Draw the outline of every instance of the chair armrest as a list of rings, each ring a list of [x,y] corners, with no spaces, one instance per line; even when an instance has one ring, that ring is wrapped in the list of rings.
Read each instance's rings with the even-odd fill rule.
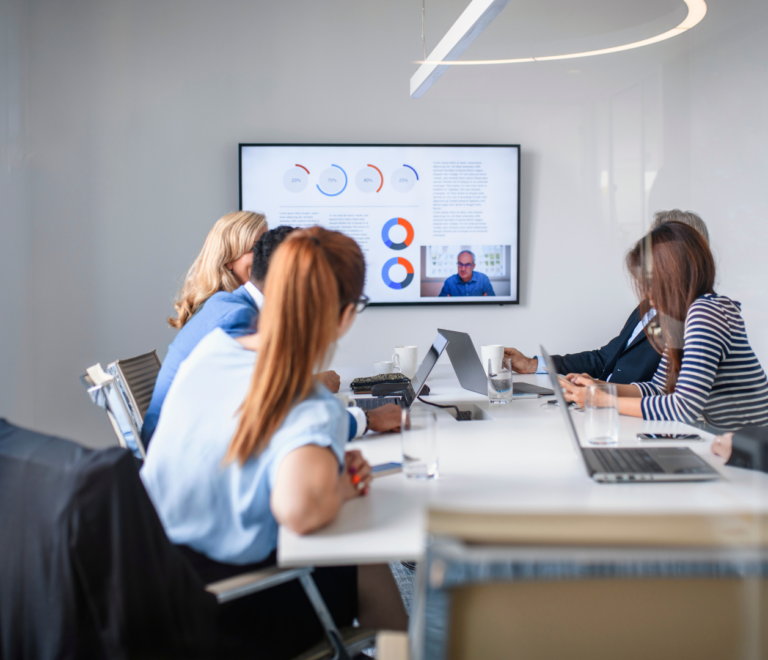
[[[409,660],[409,639],[407,633],[392,631],[380,631],[376,637],[376,656],[377,660]]]
[[[206,586],[206,591],[215,595],[220,604],[246,596],[301,577],[312,573],[312,568],[306,567],[302,568],[288,569],[271,568],[260,571],[250,572],[212,583]]]

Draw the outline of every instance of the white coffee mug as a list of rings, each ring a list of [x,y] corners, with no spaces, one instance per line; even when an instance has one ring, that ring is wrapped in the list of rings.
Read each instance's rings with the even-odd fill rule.
[[[498,372],[500,368],[502,359],[504,355],[504,345],[485,345],[481,347],[481,359],[483,367],[487,376],[488,374],[489,359],[494,373]]]
[[[394,361],[380,361],[373,363],[374,375],[397,373],[399,371],[399,367],[395,365]]]
[[[418,346],[397,346],[393,355],[392,360],[403,374],[411,380],[416,373],[418,366]]]

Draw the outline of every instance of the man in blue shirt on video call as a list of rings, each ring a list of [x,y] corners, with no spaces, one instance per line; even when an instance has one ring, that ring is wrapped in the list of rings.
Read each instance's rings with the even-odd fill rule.
[[[473,252],[466,250],[459,253],[457,260],[458,273],[447,278],[439,295],[441,297],[464,296],[496,296],[495,292],[487,275],[475,271],[475,256]]]

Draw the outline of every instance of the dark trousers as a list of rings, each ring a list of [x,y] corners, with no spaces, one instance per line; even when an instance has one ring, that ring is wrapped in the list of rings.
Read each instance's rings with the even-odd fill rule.
[[[219,606],[217,650],[217,657],[236,658],[259,658],[279,660],[293,658],[324,639],[324,631],[311,604],[298,580],[292,581]],[[318,568],[311,574],[338,628],[351,626],[357,614],[357,566]],[[265,561],[257,564],[235,566],[214,561],[185,546],[178,546],[181,552],[205,582],[210,583],[243,573],[276,566],[276,553],[272,553]]]

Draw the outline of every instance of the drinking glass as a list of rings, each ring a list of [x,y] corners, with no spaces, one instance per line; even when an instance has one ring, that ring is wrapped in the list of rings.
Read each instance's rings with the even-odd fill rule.
[[[619,418],[618,399],[615,385],[608,383],[601,383],[587,386],[585,402],[585,431],[588,442],[594,445],[605,445],[616,444],[618,440]]]
[[[506,404],[512,399],[513,391],[513,380],[511,358],[502,358],[496,371],[490,374],[487,380],[488,388],[489,403],[494,404]]]
[[[403,459],[403,471],[406,477],[420,479],[433,479],[438,477],[437,421],[436,412],[428,408],[415,407],[409,410],[404,408],[402,412],[401,429],[401,440]]]

